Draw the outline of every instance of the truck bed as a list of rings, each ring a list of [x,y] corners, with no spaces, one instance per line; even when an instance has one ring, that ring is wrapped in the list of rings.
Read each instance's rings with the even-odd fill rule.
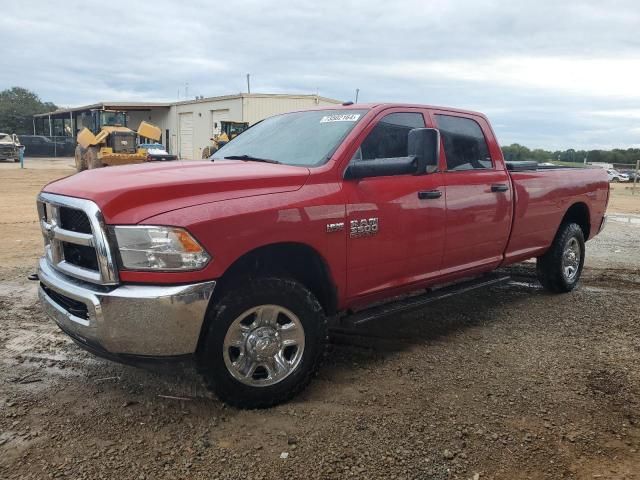
[[[568,208],[580,209],[585,208],[588,214],[589,222],[588,234],[585,239],[593,237],[601,228],[608,200],[609,188],[606,173],[601,169],[552,166],[534,166],[529,164],[534,162],[506,162],[515,197],[511,234],[505,252],[505,263],[512,263],[543,253],[549,247]]]

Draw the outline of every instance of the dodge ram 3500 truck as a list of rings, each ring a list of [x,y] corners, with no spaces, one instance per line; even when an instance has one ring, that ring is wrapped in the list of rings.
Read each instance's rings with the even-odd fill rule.
[[[267,407],[289,399],[309,382],[325,351],[329,321],[360,322],[374,317],[424,305],[431,299],[499,281],[502,277],[489,273],[499,267],[536,257],[539,280],[551,292],[568,292],[578,284],[585,257],[585,243],[603,228],[610,187],[604,169],[574,168],[538,168],[535,162],[506,163],[487,118],[482,114],[448,108],[400,104],[346,105],[273,116],[251,127],[204,161],[156,163],[86,171],[48,184],[36,199],[46,248],[38,269],[41,303],[60,328],[83,347],[99,355],[126,362],[191,358],[211,389],[226,403],[245,408]]]

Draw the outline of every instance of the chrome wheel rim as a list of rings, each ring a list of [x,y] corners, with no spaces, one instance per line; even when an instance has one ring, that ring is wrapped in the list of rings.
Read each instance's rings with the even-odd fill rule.
[[[566,280],[573,281],[577,275],[579,269],[581,258],[581,248],[578,240],[574,237],[569,240],[565,246],[563,254],[562,263],[563,273]]]
[[[246,385],[257,387],[273,385],[282,381],[295,371],[302,359],[305,343],[304,329],[300,320],[295,314],[286,308],[278,305],[260,305],[244,312],[232,322],[225,336],[223,344],[223,357],[229,373],[237,380]]]

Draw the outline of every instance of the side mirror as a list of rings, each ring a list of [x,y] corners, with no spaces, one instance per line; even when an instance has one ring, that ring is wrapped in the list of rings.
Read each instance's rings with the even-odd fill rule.
[[[417,128],[409,131],[408,138],[408,155],[417,159],[417,169],[415,173],[418,175],[434,172],[437,168],[440,149],[440,134],[439,130],[431,128]]]
[[[344,179],[359,179],[369,177],[386,176],[390,176],[406,174],[415,174],[417,170],[417,163],[415,157],[383,158],[352,162],[347,168],[344,175]]]
[[[408,157],[382,158],[368,160],[352,161],[345,171],[344,179],[359,179],[368,177],[402,175],[407,174],[420,175],[433,172],[437,169],[440,149],[440,133],[437,129],[429,128],[419,128],[408,131]]]

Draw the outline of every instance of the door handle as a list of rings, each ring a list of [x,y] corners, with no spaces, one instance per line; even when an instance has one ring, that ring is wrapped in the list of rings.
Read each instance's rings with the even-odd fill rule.
[[[421,199],[436,199],[441,197],[442,196],[442,192],[438,190],[433,190],[429,191],[422,191],[418,192],[418,198]]]
[[[491,192],[505,192],[509,190],[509,189],[508,185],[504,184],[495,184],[491,185]]]

